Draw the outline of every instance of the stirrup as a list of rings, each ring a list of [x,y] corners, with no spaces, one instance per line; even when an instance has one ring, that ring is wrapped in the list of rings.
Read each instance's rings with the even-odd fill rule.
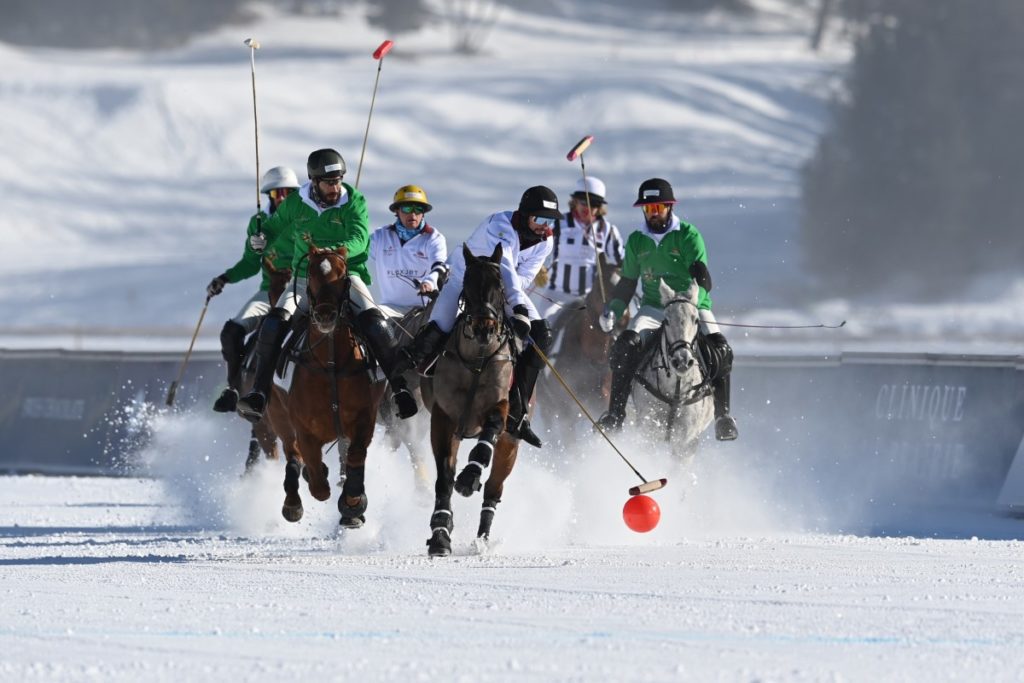
[[[735,440],[738,436],[738,429],[736,420],[729,414],[718,416],[715,423],[715,431],[716,439],[720,441],[728,441]]]
[[[524,416],[518,420],[512,419],[507,420],[506,431],[512,436],[536,448],[542,448],[543,444],[541,440],[532,429],[528,417]]]
[[[624,420],[624,415],[619,415],[609,411],[601,416],[596,423],[606,432],[616,432],[621,431]]]
[[[267,400],[263,394],[257,391],[252,391],[244,397],[239,400],[237,406],[237,412],[244,418],[252,423],[256,423],[260,421],[266,408]]]

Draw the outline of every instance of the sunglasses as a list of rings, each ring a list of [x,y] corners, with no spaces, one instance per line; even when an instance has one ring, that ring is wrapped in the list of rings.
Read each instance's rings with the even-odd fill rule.
[[[418,205],[403,205],[400,207],[400,211],[405,214],[421,214],[425,213],[424,208]]]
[[[557,219],[553,218],[533,216],[532,219],[536,224],[543,225],[547,227],[554,227]]]
[[[269,196],[274,200],[282,199],[287,197],[292,191],[292,188],[276,188],[269,191]]]
[[[651,204],[640,205],[645,215],[649,216],[661,214],[665,209],[670,209],[672,205],[665,203],[655,203]]]
[[[342,185],[342,178],[320,178],[317,182],[324,185],[331,187],[338,187]]]

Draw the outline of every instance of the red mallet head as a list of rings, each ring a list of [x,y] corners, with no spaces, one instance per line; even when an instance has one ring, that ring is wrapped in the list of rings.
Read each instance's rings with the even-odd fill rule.
[[[594,137],[593,135],[588,135],[583,138],[567,153],[566,157],[568,161],[573,161],[581,155],[590,146],[593,141]]]
[[[632,530],[639,533],[645,533],[654,529],[660,521],[660,508],[654,499],[645,495],[636,495],[628,499],[623,509],[623,518],[627,526]]]
[[[376,60],[381,60],[392,48],[395,43],[391,40],[384,40],[380,45],[373,53],[373,58]]]

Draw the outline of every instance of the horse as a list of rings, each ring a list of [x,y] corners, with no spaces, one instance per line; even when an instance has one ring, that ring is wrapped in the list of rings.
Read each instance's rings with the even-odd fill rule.
[[[680,446],[684,462],[695,455],[699,437],[713,419],[713,392],[705,361],[699,348],[698,284],[694,280],[687,292],[676,292],[662,280],[659,286],[664,315],[664,321],[648,344],[635,373],[631,394],[642,434],[652,435],[662,429],[664,441]]]
[[[286,493],[282,514],[289,521],[298,521],[304,513],[299,491],[299,476],[306,478],[310,494],[319,501],[329,500],[331,493],[327,467],[322,458],[323,446],[332,442],[347,443],[344,462],[345,476],[338,504],[341,527],[352,529],[363,526],[368,502],[365,490],[365,460],[374,429],[377,409],[385,384],[371,380],[368,359],[356,338],[348,314],[347,248],[323,249],[310,245],[308,255],[309,326],[305,336],[300,338],[294,352],[293,378],[287,393],[276,383],[268,409],[273,427],[281,437],[287,458],[284,486]]]
[[[552,364],[584,405],[595,414],[599,413],[607,406],[611,379],[609,356],[612,343],[616,334],[625,328],[629,319],[628,313],[620,317],[612,334],[604,333],[597,322],[605,307],[602,291],[608,296],[620,278],[619,269],[608,264],[604,253],[599,256],[603,288],[596,283],[582,299],[567,303],[557,315],[552,318],[553,349],[550,355]],[[556,421],[559,417],[577,416],[578,412],[575,403],[568,399],[561,384],[547,374],[538,386],[538,403],[543,405],[543,416]]]
[[[462,295],[464,307],[436,363],[433,377],[422,380],[424,403],[431,411],[431,445],[436,467],[435,502],[430,521],[431,535],[427,542],[429,556],[438,557],[451,555],[451,534],[454,527],[451,500],[453,489],[467,498],[480,488],[484,470],[490,465],[491,471],[484,486],[483,501],[476,543],[485,545],[488,540],[496,508],[501,499],[504,482],[511,472],[518,452],[518,441],[505,431],[515,352],[511,330],[504,316],[505,298],[501,273],[502,248],[499,243],[490,257],[476,258],[464,244],[463,250],[466,266]],[[458,446],[465,438],[476,438],[477,442],[470,453],[468,463],[456,478],[455,471]]]
[[[249,446],[246,460],[244,474],[250,474],[258,462],[261,450],[267,460],[279,460],[279,453],[277,443],[278,438],[271,425],[267,415],[251,426]],[[264,258],[263,265],[267,270],[270,282],[268,292],[268,300],[272,308],[284,292],[292,272],[290,268],[276,269],[270,259]],[[240,394],[243,395],[252,389],[254,375],[251,361],[254,354],[259,327],[250,336],[245,348],[245,360],[242,367]]]

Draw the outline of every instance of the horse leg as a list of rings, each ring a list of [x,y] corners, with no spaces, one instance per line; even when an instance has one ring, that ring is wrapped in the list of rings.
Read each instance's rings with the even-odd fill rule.
[[[506,410],[502,410],[501,403],[507,404],[507,399],[501,402],[485,415],[481,432],[476,445],[470,452],[468,463],[459,474],[455,481],[454,488],[461,495],[468,497],[481,488],[481,480],[484,469],[490,465],[498,439],[504,431]]]
[[[256,439],[262,451],[268,460],[278,460],[279,454],[277,443],[277,436],[268,420],[265,418],[253,426],[253,435]]]
[[[245,468],[244,475],[250,474],[255,466],[259,462],[260,448],[260,444],[256,435],[255,426],[251,427],[247,458],[245,462]]]
[[[302,465],[299,459],[292,454],[288,454],[285,470],[284,490],[286,495],[282,510],[282,514],[288,522],[297,522],[303,517],[303,508],[299,492],[299,482]]]
[[[374,416],[371,411],[361,411],[355,415],[355,419],[347,422],[345,428],[346,433],[351,435],[345,457],[345,478],[338,504],[340,516],[339,525],[345,528],[353,529],[361,527],[365,522],[365,515],[368,505],[368,501],[365,491],[365,463],[368,447],[372,437],[374,425]]]
[[[451,554],[451,534],[453,530],[453,515],[451,507],[451,500],[454,484],[454,469],[458,443],[454,436],[455,423],[440,407],[435,405],[431,417],[431,442],[436,468],[435,493],[435,505],[430,519],[431,537],[427,540],[428,554],[432,557],[443,557]]]
[[[484,487],[484,498],[477,535],[478,541],[484,543],[488,540],[497,505],[501,500],[504,482],[511,473],[517,457],[518,449],[518,442],[506,434],[497,444],[495,450],[493,467]]]
[[[320,501],[328,500],[332,494],[328,477],[328,467],[323,463],[322,452],[322,442],[314,435],[304,432],[297,434],[297,443],[305,467],[302,476],[306,479],[310,493],[313,497]]]

